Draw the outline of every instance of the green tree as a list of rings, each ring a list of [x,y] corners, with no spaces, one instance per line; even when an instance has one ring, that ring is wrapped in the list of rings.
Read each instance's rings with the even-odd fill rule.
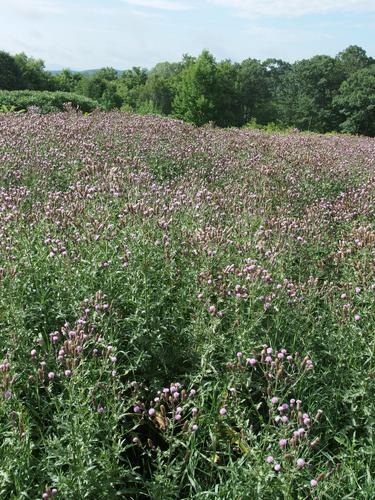
[[[306,59],[293,64],[291,70],[287,72],[283,80],[279,98],[280,109],[284,125],[292,125],[304,130],[312,130],[322,132],[337,130],[340,118],[331,103],[345,77],[341,64],[334,58],[323,55],[319,55],[310,59]]]
[[[141,92],[147,80],[148,73],[146,69],[138,67],[133,67],[132,69],[124,71],[121,75],[116,83],[117,85],[117,91],[123,102],[123,108],[127,110],[131,110],[135,111],[139,105]]]
[[[215,122],[220,126],[241,126],[243,122],[240,90],[238,84],[238,78],[240,66],[239,64],[233,64],[228,59],[217,64],[217,86],[215,102],[216,112]]]
[[[177,85],[176,94],[173,103],[173,112],[176,117],[197,125],[201,125],[210,121],[215,121],[216,115],[217,93],[217,65],[213,56],[205,49],[195,61],[188,62],[185,68],[181,73],[181,77]]]
[[[55,86],[58,90],[66,92],[75,92],[77,89],[79,83],[82,79],[82,75],[80,73],[74,72],[68,69],[64,69],[55,76]]]
[[[347,78],[357,71],[364,68],[368,66],[373,62],[372,58],[368,57],[366,51],[362,48],[355,45],[351,45],[343,51],[338,54],[336,58],[341,64],[346,77]]]
[[[171,75],[170,77],[163,76],[157,73],[153,73],[148,78],[144,86],[140,89],[140,93],[139,95],[141,103],[147,103],[153,111],[161,114],[168,115],[172,113],[172,102],[175,94],[174,83],[174,79]]]
[[[11,55],[4,51],[0,51],[0,89],[9,90],[16,90],[22,88],[22,76],[19,68],[14,59]]]
[[[340,113],[345,119],[340,125],[340,129],[345,132],[375,136],[375,63],[369,67],[356,72],[347,80],[343,82],[340,88],[339,93],[334,100],[334,105]]]
[[[19,53],[14,56],[14,59],[20,71],[22,88],[32,90],[54,90],[54,80],[51,74],[45,70],[45,66],[43,60],[29,57],[24,53]]]
[[[269,106],[271,95],[267,70],[258,60],[249,58],[242,62],[239,69],[238,84],[242,109],[242,121],[245,123],[254,118],[258,123],[266,123],[269,119]]]

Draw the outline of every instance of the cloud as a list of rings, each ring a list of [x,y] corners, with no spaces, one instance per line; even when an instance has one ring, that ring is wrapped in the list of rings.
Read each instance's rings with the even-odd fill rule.
[[[191,7],[184,2],[177,0],[121,0],[127,3],[139,7],[146,7],[156,9],[174,11],[180,11],[189,10]]]
[[[266,16],[273,17],[297,17],[312,14],[324,14],[338,12],[354,12],[375,11],[375,0],[279,0],[207,0],[209,3],[225,7],[234,9],[240,14],[245,16],[254,17]]]

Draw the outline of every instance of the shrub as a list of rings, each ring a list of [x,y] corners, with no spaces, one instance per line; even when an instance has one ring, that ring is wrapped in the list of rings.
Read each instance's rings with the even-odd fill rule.
[[[5,91],[0,91],[0,108],[11,109],[14,111],[26,110],[30,107],[36,107],[43,113],[55,112],[64,110],[64,104],[71,103],[73,108],[77,108],[84,112],[91,112],[100,106],[96,101],[86,97],[72,93],[64,92],[34,91],[27,90],[9,91],[3,90]]]

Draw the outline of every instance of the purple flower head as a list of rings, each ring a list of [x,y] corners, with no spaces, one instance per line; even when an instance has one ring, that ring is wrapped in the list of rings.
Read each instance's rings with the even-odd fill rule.
[[[141,408],[137,405],[136,404],[133,408],[134,413],[141,413]]]
[[[198,425],[197,424],[193,424],[191,428],[191,431],[194,432],[198,429]]]
[[[242,352],[237,352],[236,356],[238,357],[236,358],[240,358],[244,355],[243,354]]]
[[[287,445],[287,440],[285,439],[280,439],[279,444],[279,445],[281,448],[285,448]]]
[[[149,416],[152,417],[156,414],[156,410],[154,408],[150,408],[148,412]]]
[[[271,399],[271,403],[274,405],[276,405],[278,403],[279,399],[276,397],[272,397]]]
[[[314,479],[313,478],[310,482],[311,487],[314,488],[316,487],[318,483],[317,480]]]
[[[227,412],[226,408],[222,407],[219,411],[219,413],[221,416],[225,416],[227,413]]]
[[[254,366],[257,364],[257,360],[254,358],[247,358],[246,363],[247,365]]]
[[[266,462],[270,464],[274,462],[274,460],[273,456],[270,455],[266,457]]]
[[[300,459],[297,459],[296,463],[298,468],[300,469],[304,467],[305,465],[305,460],[302,458],[298,458]]]
[[[8,400],[12,398],[12,393],[9,389],[5,391],[4,393],[4,397],[7,401]]]
[[[278,472],[281,470],[281,465],[277,463],[276,465],[275,463],[274,469],[277,473]]]
[[[49,372],[48,374],[48,378],[49,380],[53,380],[55,377],[55,373],[53,372]]]
[[[180,421],[182,417],[180,413],[178,413],[175,415],[175,419],[176,421]]]

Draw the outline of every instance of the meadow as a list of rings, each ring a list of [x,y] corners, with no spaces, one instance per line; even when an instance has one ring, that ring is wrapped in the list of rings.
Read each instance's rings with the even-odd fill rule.
[[[374,423],[375,367],[374,308],[375,282],[375,139],[361,137],[299,133],[276,134],[257,130],[200,128],[172,119],[116,112],[81,115],[73,111],[43,115],[32,109],[22,115],[0,114],[0,499],[231,499],[371,499],[375,497]]]

